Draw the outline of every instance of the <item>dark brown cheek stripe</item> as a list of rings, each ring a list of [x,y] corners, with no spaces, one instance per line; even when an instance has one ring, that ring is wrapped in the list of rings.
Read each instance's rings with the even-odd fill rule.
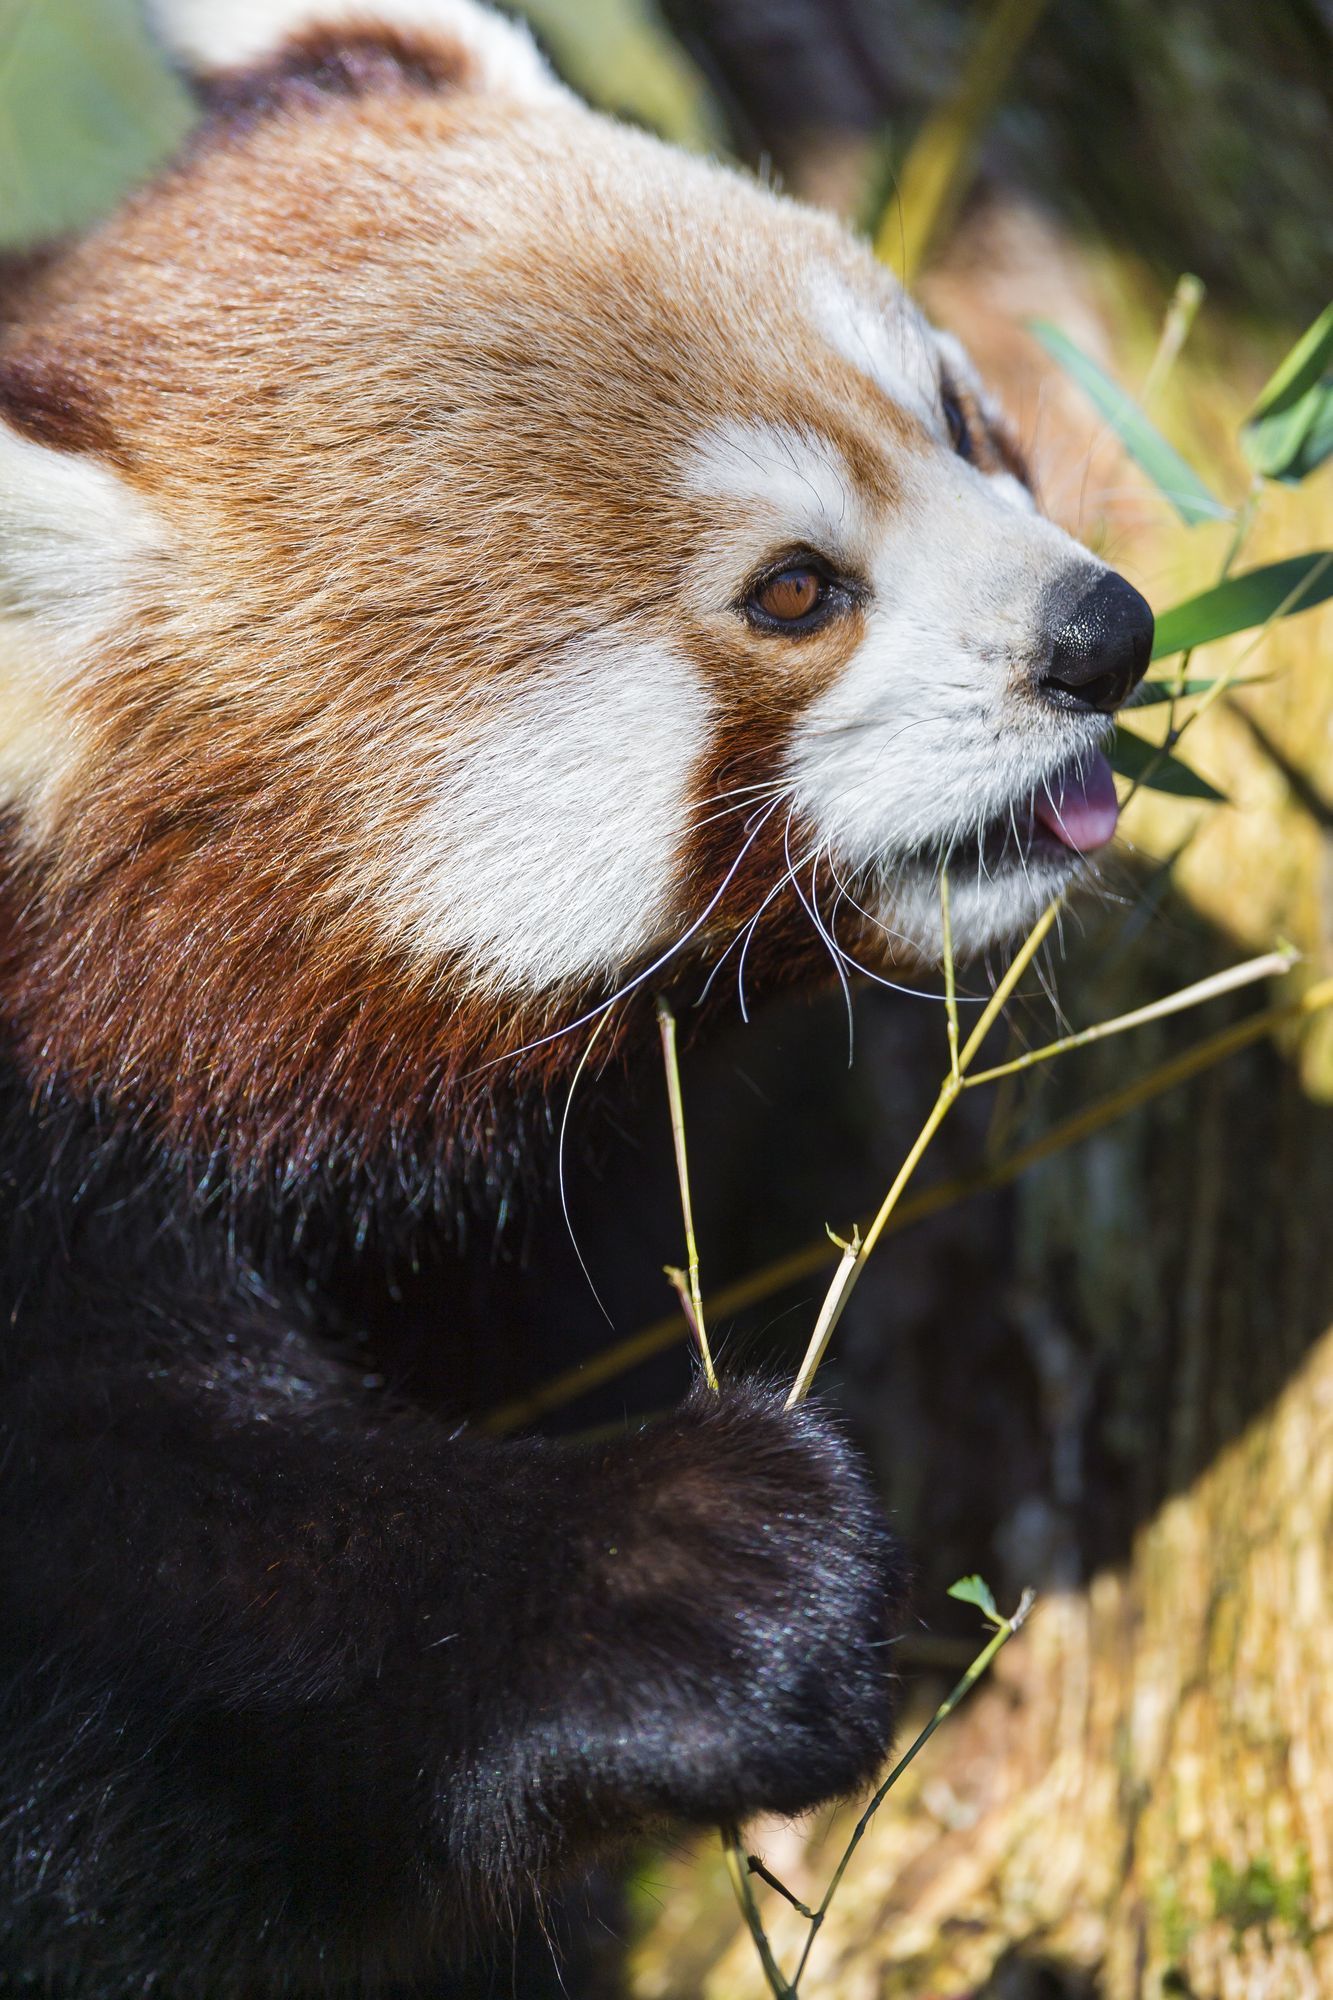
[[[195,84],[211,125],[248,128],[267,116],[302,109],[314,110],[331,98],[352,101],[407,92],[436,93],[468,86],[475,76],[473,60],[464,48],[444,35],[416,37],[387,28],[363,32],[314,29],[291,42],[271,61],[206,77]]]
[[[711,961],[755,918],[760,917],[746,959],[753,957],[761,982],[764,968],[774,971],[780,961],[787,977],[811,968],[811,946],[820,951],[816,933],[794,889],[771,894],[795,862],[803,862],[811,844],[811,830],[796,813],[782,777],[792,737],[803,704],[793,699],[781,710],[774,704],[765,718],[739,713],[720,727],[708,760],[696,778],[691,805],[692,826],[680,878],[689,888],[689,903],[696,912],[715,896],[719,899],[705,926],[696,960]]]
[[[28,356],[19,352],[0,358],[0,416],[20,433],[38,444],[64,452],[95,454],[127,470],[133,470],[132,455],[112,427],[99,397],[89,384],[50,355]]]

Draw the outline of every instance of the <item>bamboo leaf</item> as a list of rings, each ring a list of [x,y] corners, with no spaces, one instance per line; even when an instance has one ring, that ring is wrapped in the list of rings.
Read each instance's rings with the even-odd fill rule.
[[[948,1588],[947,1595],[951,1598],[974,1605],[982,1611],[985,1616],[997,1623],[1001,1622],[996,1603],[990,1588],[980,1575],[974,1574],[958,1580]]]
[[[1210,492],[1197,473],[1154,426],[1134,400],[1058,328],[1046,320],[1029,321],[1030,330],[1084,392],[1116,434],[1131,457],[1145,471],[1187,524],[1231,518],[1232,510]]]
[[[1331,303],[1290,351],[1263,389],[1241,432],[1241,442],[1251,464],[1262,476],[1296,484],[1333,454],[1333,307]]]
[[[1333,454],[1333,381],[1315,385],[1293,406],[1275,412],[1243,427],[1240,440],[1249,462],[1262,476],[1288,484],[1297,484]]]
[[[1125,706],[1136,709],[1165,704],[1177,698],[1196,698],[1209,693],[1219,683],[1216,679],[1190,678],[1178,687],[1172,679],[1144,680]],[[1265,684],[1270,676],[1248,676],[1240,679],[1228,679],[1228,687],[1242,687]]]
[[[1278,614],[1289,615],[1311,608],[1333,595],[1333,551],[1314,551],[1235,575],[1161,614],[1157,620],[1152,658],[1159,659],[1259,626]]]
[[[1333,368],[1333,303],[1330,303],[1286,356],[1257,398],[1246,422],[1253,422],[1275,411],[1288,408],[1298,401]]]
[[[1176,796],[1211,802],[1225,802],[1225,795],[1176,756],[1121,728],[1117,732],[1109,757],[1113,770],[1144,788]]]

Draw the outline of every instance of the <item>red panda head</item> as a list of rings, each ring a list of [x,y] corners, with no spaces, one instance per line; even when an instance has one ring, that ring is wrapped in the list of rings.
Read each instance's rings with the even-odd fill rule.
[[[556,83],[521,30],[465,0],[156,0],[164,31],[198,78],[206,114],[183,159],[89,239],[15,278],[0,305],[0,799],[10,824],[0,1014],[31,1076],[118,1104],[181,1145],[232,1150],[291,1172],[439,1128],[499,1069],[577,1058],[587,1034],[561,1034],[617,990],[709,967],[754,924],[749,977],[793,977],[827,963],[823,926],[857,955],[928,956],[938,948],[937,876],[948,855],[958,944],[978,948],[1028,920],[1115,821],[1099,740],[1146,658],[1146,607],[1035,509],[1013,450],[958,346],[933,331],[887,273],[833,221],[589,112]]]

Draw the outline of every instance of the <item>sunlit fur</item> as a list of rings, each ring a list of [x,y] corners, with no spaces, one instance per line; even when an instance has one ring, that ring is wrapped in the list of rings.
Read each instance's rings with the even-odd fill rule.
[[[1097,734],[1033,700],[1047,592],[1094,562],[1030,506],[1015,451],[955,343],[937,337],[887,272],[832,220],[585,110],[545,73],[528,38],[461,0],[412,0],[379,31],[357,9],[163,3],[158,11],[213,105],[179,163],[91,237],[10,283],[0,338],[0,801],[11,814],[10,925],[0,964],[0,1006],[34,1075],[121,1100],[181,1145],[289,1161],[367,1148],[461,1102],[468,1081],[537,1044],[547,1064],[578,1056],[549,1038],[666,954],[707,970],[753,921],[750,986],[828,966],[803,896],[776,888],[797,856],[843,884],[840,933],[862,958],[932,954],[939,859],[961,847],[957,941],[972,950],[1012,933],[1070,866],[1061,858],[989,868],[974,836],[1023,813],[1037,786]],[[748,582],[798,545],[853,571],[863,588],[846,615],[800,640],[758,630],[742,613]],[[939,393],[945,373],[972,413],[972,463],[952,451]]]
[[[865,1790],[890,1745],[907,1567],[854,1452],[829,1411],[737,1376],[606,1442],[481,1435],[486,1365],[502,1390],[571,1364],[557,1273],[534,1269],[529,1314],[508,1316],[440,1219],[466,1209],[462,1173],[511,1189],[527,1100],[554,1127],[578,1073],[630,1048],[662,983],[718,1009],[858,959],[881,977],[936,950],[938,868],[947,857],[960,944],[1004,938],[1072,864],[1030,838],[1033,798],[1100,728],[1037,699],[1055,592],[1079,591],[1097,566],[1034,510],[1015,449],[966,363],[836,223],[583,110],[546,72],[528,38],[467,0],[153,0],[205,110],[178,163],[85,241],[0,272],[0,1876],[0,1988],[88,2000],[445,1995],[463,1942],[668,1822],[712,1829]],[[765,591],[793,563],[829,587],[800,633],[764,622]],[[495,1990],[538,1996],[501,1949]]]

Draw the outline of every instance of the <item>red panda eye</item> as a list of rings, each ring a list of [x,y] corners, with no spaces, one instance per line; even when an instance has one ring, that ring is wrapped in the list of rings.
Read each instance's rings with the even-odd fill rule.
[[[812,567],[796,565],[769,576],[755,591],[751,602],[766,618],[783,625],[798,624],[810,617],[823,603],[828,588],[826,579]]]
[[[942,391],[942,406],[952,448],[963,460],[972,461],[974,454],[970,430],[966,413],[959,397],[947,384]]]

